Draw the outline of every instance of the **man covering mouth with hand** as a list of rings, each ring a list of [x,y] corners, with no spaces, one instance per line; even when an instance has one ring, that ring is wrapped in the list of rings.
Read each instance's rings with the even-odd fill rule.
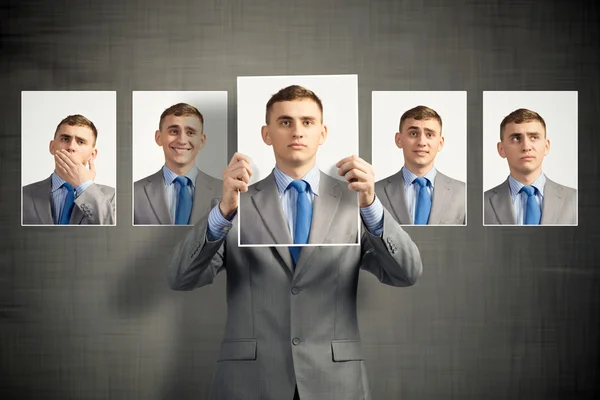
[[[53,224],[60,225],[111,225],[115,223],[115,188],[95,183],[96,169],[94,161],[98,153],[96,146],[98,131],[94,123],[83,115],[76,114],[67,116],[58,125],[55,131],[54,137],[49,144],[49,151],[55,161],[55,169],[49,178],[23,187],[23,225]]]

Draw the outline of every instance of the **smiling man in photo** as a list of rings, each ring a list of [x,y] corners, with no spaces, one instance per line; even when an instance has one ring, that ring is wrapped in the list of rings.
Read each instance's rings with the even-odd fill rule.
[[[435,168],[435,159],[437,155],[443,148],[445,139],[442,133],[442,119],[436,111],[426,106],[418,106],[404,112],[400,119],[399,130],[395,135],[395,142],[397,147],[402,150],[404,158],[404,165],[399,172],[376,183],[376,192],[383,204],[394,216],[400,224],[431,225],[449,224],[462,225],[466,223],[465,183],[449,177],[443,174]]]
[[[501,184],[485,192],[484,197],[484,224],[540,225],[551,224],[576,224],[577,194],[575,189],[561,185],[549,179],[543,172],[542,164],[550,149],[550,142],[546,134],[546,122],[537,112],[521,108],[512,112],[504,118],[500,125],[500,141],[497,145],[498,154],[507,160],[510,171],[509,177]]]
[[[59,123],[54,134],[54,139],[50,141],[49,150],[55,161],[55,171],[46,179],[23,187],[23,224],[90,225],[90,224],[107,225],[115,224],[115,188],[95,183],[96,173],[94,161],[98,153],[96,146],[98,132],[92,121],[82,115],[77,114],[68,116]]]
[[[222,182],[206,174],[198,169],[195,162],[198,153],[205,145],[207,138],[204,128],[204,117],[195,107],[184,103],[178,103],[166,109],[161,115],[159,122],[159,128],[155,133],[155,140],[158,146],[163,148],[165,163],[161,169],[152,175],[135,182],[134,187],[134,224],[146,225],[171,224],[182,225],[193,224],[208,212],[221,193]]]

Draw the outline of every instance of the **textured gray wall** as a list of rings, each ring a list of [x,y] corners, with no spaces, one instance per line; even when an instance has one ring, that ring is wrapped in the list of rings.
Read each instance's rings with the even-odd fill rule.
[[[408,229],[422,251],[425,273],[416,287],[404,290],[380,285],[372,275],[362,274],[359,289],[359,315],[374,399],[591,399],[599,394],[598,321],[600,296],[597,243],[599,236],[597,129],[599,106],[598,6],[595,2],[533,1],[504,2],[456,1],[304,1],[285,5],[280,1],[176,1],[128,2],[72,1],[34,2],[2,2],[0,32],[1,143],[0,272],[0,397],[4,399],[201,399],[207,396],[225,319],[225,274],[214,285],[189,293],[171,292],[163,282],[163,270],[168,253],[187,228],[167,227],[131,228],[131,90],[229,90],[228,154],[235,152],[236,75],[330,74],[359,73],[360,151],[365,159],[370,160],[370,95],[372,90],[468,90],[468,133],[469,227]],[[482,90],[579,90],[580,227],[527,229],[481,226]],[[20,227],[20,90],[81,90],[118,90],[118,226],[64,230],[51,227]]]

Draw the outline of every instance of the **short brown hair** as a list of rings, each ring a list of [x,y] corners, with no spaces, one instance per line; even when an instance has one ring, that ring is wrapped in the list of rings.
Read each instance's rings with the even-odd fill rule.
[[[506,125],[513,122],[517,124],[520,124],[525,122],[536,121],[540,122],[544,129],[544,137],[546,134],[546,125],[544,119],[537,113],[531,110],[523,108],[521,108],[512,112],[503,119],[500,125],[500,141],[504,140],[503,139],[503,132]]]
[[[426,106],[420,105],[408,110],[402,114],[399,125],[399,129],[401,132],[404,121],[411,118],[417,120],[424,120],[433,119],[439,122],[441,128],[442,124],[442,120],[440,115],[434,110]]]
[[[66,117],[57,125],[54,136],[55,137],[58,132],[61,125],[66,124],[70,126],[81,126],[88,127],[93,133],[94,137],[94,141],[93,145],[95,146],[97,138],[98,133],[96,128],[92,121],[84,116],[79,114],[71,115]]]
[[[204,120],[203,116],[196,107],[190,105],[186,103],[178,103],[171,106],[164,110],[160,117],[159,124],[159,130],[162,129],[162,123],[165,117],[169,115],[173,115],[178,117],[183,116],[194,116],[198,117],[202,124],[202,129],[204,124]]]
[[[304,99],[308,99],[314,101],[318,106],[323,115],[323,108],[322,103],[318,96],[313,92],[301,86],[297,85],[291,85],[280,90],[269,99],[266,106],[266,116],[265,120],[267,124],[269,123],[270,113],[274,104],[278,102],[300,100]]]

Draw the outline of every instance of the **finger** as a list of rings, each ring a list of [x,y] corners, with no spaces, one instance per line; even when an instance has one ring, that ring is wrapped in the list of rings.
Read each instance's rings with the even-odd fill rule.
[[[56,153],[68,166],[72,168],[76,167],[76,163],[73,160],[71,155],[68,151],[63,149]]]
[[[345,175],[349,170],[356,169],[361,171],[367,174],[374,174],[373,171],[372,166],[363,160],[361,159],[354,159],[356,160],[351,160],[341,166],[338,172],[341,175]]]
[[[240,168],[246,170],[249,177],[251,177],[253,173],[252,174],[252,169],[250,165],[247,160],[240,160],[230,165],[223,171],[223,179],[227,178],[226,177],[231,175],[232,171],[234,171],[240,169]]]
[[[224,182],[224,185],[227,186],[227,189],[232,190],[239,190],[239,188],[243,186],[242,183],[247,186],[247,182],[245,182],[242,180],[235,178],[237,177],[230,176],[229,178],[228,176]]]
[[[63,165],[58,162],[57,162],[55,166],[56,170],[59,171],[65,175],[67,175],[67,171],[68,172],[64,165]]]
[[[354,156],[352,155],[350,156],[348,156],[340,160],[336,163],[336,167],[342,167],[340,166],[350,161]]]
[[[243,168],[247,170],[249,176],[252,176],[252,169],[250,163],[245,160],[241,160],[237,162],[229,167],[231,171],[232,170],[235,170],[239,168]]]
[[[228,166],[230,166],[234,164],[239,161],[246,161],[250,166],[250,159],[245,155],[241,153],[236,152],[232,157],[230,162]]]
[[[348,187],[350,190],[363,192],[367,192],[373,187],[372,183],[362,182],[356,181],[358,182],[353,182],[348,184]]]
[[[60,150],[55,153],[55,157],[58,159],[65,160],[65,162],[68,158],[64,150]]]
[[[238,180],[232,177],[228,177],[226,181],[226,187],[230,190],[246,192],[248,189],[248,185],[245,181]]]
[[[347,182],[365,182],[367,183],[372,181],[369,174],[366,173],[358,169],[353,169],[349,171],[344,175],[344,177]]]
[[[354,160],[361,160],[359,159],[361,158],[356,155],[350,155],[340,160],[336,163],[336,167],[340,168],[339,167],[344,164]]]
[[[63,171],[68,171],[69,169],[68,165],[64,159],[56,153],[55,157],[55,161],[57,166],[63,169]]]
[[[343,176],[353,169],[357,169],[359,167],[356,161],[352,160],[350,160],[346,162],[342,164],[341,164],[338,170],[338,175]]]
[[[237,180],[241,180],[249,184],[250,176],[245,168],[241,167],[234,170],[232,170],[228,176],[232,178]]]

